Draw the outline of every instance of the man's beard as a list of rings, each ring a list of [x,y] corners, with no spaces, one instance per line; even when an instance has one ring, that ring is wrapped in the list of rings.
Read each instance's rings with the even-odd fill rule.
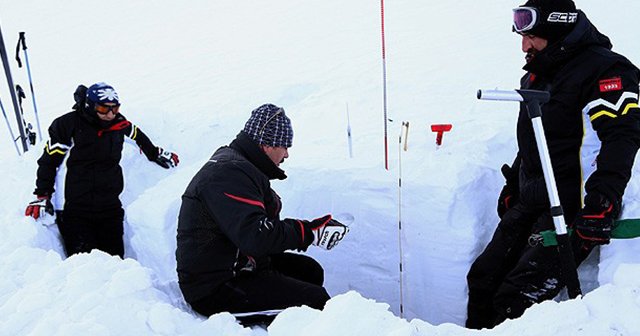
[[[534,59],[537,52],[534,48],[530,48],[527,52],[525,56],[526,63],[529,63]]]

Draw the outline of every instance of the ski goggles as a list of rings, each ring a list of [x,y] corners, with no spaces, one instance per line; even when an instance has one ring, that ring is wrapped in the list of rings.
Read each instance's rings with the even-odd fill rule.
[[[538,22],[538,13],[535,8],[527,7],[519,7],[513,9],[513,25],[512,30],[519,34],[528,32],[536,26]]]
[[[96,104],[94,108],[97,113],[105,115],[109,113],[110,112],[112,112],[114,115],[119,113],[119,109],[120,105],[111,106]]]

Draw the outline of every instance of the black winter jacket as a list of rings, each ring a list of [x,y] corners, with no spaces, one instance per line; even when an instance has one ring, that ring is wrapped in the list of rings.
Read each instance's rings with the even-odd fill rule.
[[[640,144],[640,110],[638,106],[638,87],[640,71],[624,57],[611,51],[611,42],[593,26],[581,11],[576,26],[564,40],[549,46],[536,55],[533,60],[523,68],[529,72],[521,79],[521,88],[550,91],[551,100],[542,106],[542,120],[561,202],[565,210],[566,219],[570,223],[581,205],[583,193],[600,193],[612,202],[620,201],[630,177],[635,156]],[[548,208],[549,203],[532,125],[525,106],[521,103],[517,129],[520,164],[520,201],[532,207]]]
[[[89,113],[80,107],[55,119],[49,128],[50,139],[46,143],[43,154],[38,161],[35,195],[53,195],[57,170],[68,152],[67,169],[64,186],[65,210],[73,211],[77,214],[97,215],[114,212],[122,208],[119,196],[123,189],[123,181],[122,170],[119,164],[125,135],[135,141],[149,160],[155,160],[158,154],[158,150],[141,130],[126,119],[123,115],[119,114],[110,122],[101,121],[95,113]]]
[[[241,132],[229,146],[220,147],[193,178],[183,194],[178,222],[176,260],[180,287],[187,302],[192,302],[213,294],[220,285],[235,277],[241,272],[252,272],[270,268],[270,255],[293,249],[306,250],[312,239],[312,233],[300,220],[289,219],[279,220],[281,206],[280,199],[270,186],[269,179],[283,179],[287,177],[248,136]]]

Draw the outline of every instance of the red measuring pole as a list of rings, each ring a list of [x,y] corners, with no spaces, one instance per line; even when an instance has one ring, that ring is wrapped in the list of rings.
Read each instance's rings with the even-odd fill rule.
[[[387,115],[387,98],[386,75],[386,64],[385,41],[384,16],[384,0],[381,0],[381,23],[382,55],[383,77],[383,104],[384,126],[384,159],[385,169],[388,170],[389,169],[388,162],[388,143],[387,124],[388,120]]]

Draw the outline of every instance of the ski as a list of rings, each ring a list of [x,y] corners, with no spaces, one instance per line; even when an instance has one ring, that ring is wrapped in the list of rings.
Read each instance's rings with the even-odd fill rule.
[[[5,45],[1,29],[0,27],[0,58],[2,58],[5,74],[10,92],[11,98],[12,100],[18,126],[20,133],[20,140],[23,148],[23,152],[28,151],[27,136],[26,138],[25,130],[22,125],[22,119],[18,105],[17,97],[15,92],[13,79],[11,73]]]
[[[22,125],[28,141],[31,146],[35,145],[36,141],[36,134],[33,130],[33,127],[30,122],[29,124],[24,117],[24,111],[22,103],[22,99],[26,99],[26,95],[24,91],[20,85],[16,85],[16,91],[18,98],[18,103],[20,111],[22,118]]]
[[[9,134],[11,138],[11,142],[13,143],[16,150],[19,156],[21,155],[21,153],[16,143],[17,139],[15,137],[12,129],[10,123],[6,114],[6,112],[2,103],[0,99],[0,108],[4,117],[7,127],[9,131]]]
[[[38,135],[39,139],[42,139],[42,135],[36,101],[33,82],[27,49],[26,41],[25,32],[20,32],[19,35],[18,43],[16,47],[16,60],[20,69],[23,65],[19,56],[20,47],[21,45],[25,56],[26,69],[27,71],[29,81],[32,100],[35,118],[37,127]]]

